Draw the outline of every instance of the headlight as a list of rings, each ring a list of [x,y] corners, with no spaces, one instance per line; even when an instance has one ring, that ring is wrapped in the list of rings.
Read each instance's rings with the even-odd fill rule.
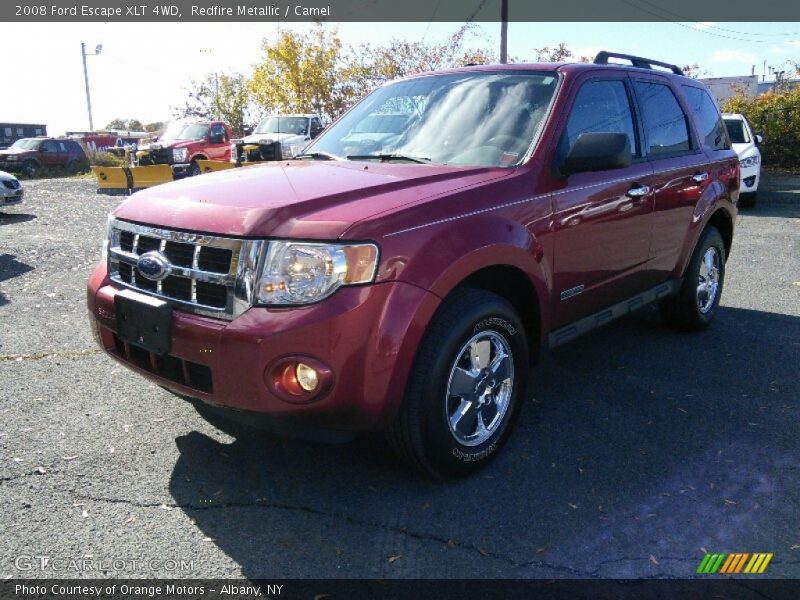
[[[108,251],[112,230],[112,224],[114,220],[111,214],[109,214],[107,220],[106,230],[106,234],[101,246],[101,261],[106,263],[108,256]]]
[[[259,278],[256,297],[259,304],[270,305],[293,305],[314,303],[331,295],[341,286],[369,283],[374,280],[378,258],[378,247],[373,244],[329,244],[286,241],[270,241],[267,255]]]
[[[741,160],[740,165],[741,168],[746,168],[753,167],[759,165],[760,161],[760,156],[754,155]]]
[[[188,153],[188,149],[184,148],[178,149],[173,149],[172,154],[173,152],[173,162],[180,163],[185,162]]]

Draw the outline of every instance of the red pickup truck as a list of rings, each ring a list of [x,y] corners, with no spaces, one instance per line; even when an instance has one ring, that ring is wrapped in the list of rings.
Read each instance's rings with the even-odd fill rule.
[[[543,349],[559,345],[649,303],[658,302],[668,323],[687,331],[707,327],[717,312],[733,237],[739,181],[738,162],[716,104],[701,82],[682,76],[678,67],[622,54],[632,65],[609,64],[609,53],[600,53],[593,64],[485,65],[427,74],[381,86],[339,119],[294,160],[251,167],[160,186],[134,195],[110,216],[106,256],[88,280],[88,304],[100,346],[120,362],[193,403],[204,417],[222,426],[236,419],[280,431],[332,440],[367,430],[385,430],[390,445],[411,465],[435,477],[463,476],[486,464],[505,442],[524,397],[531,366]],[[347,140],[365,118],[405,110],[403,129],[366,154],[346,154]]]
[[[190,123],[178,122],[171,123],[156,141],[148,145],[140,145],[136,153],[136,158],[139,165],[144,166],[158,164],[171,164],[175,176],[196,175],[200,173],[196,160],[207,160],[230,161],[230,143],[232,132],[228,124],[221,121],[199,121]]]

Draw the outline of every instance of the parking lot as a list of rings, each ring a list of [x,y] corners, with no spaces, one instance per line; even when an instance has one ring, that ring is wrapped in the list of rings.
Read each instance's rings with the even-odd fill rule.
[[[56,179],[27,182],[25,203],[0,213],[0,525],[0,577],[80,576],[302,577],[691,577],[706,552],[773,552],[767,576],[800,578],[800,178],[767,178],[756,208],[739,215],[721,307],[713,327],[701,334],[678,334],[664,327],[650,308],[559,349],[534,369],[533,386],[511,442],[486,471],[468,480],[437,484],[398,466],[378,436],[366,436],[343,446],[323,446],[246,432],[234,439],[210,427],[185,403],[98,353],[90,336],[85,309],[85,280],[99,256],[106,216],[119,200],[95,195],[93,181]],[[107,562],[59,572],[18,557],[44,556]]]

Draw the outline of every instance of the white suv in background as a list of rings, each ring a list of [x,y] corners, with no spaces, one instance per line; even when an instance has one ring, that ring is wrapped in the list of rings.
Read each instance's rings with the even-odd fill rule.
[[[740,160],[740,175],[741,181],[739,207],[751,207],[755,205],[760,176],[761,162],[761,154],[758,147],[763,141],[762,136],[753,134],[749,123],[744,115],[735,113],[724,113],[723,118],[731,140],[732,145]]]

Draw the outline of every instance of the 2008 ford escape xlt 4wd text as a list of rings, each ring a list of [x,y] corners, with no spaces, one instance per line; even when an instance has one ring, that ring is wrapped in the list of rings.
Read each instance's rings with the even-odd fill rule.
[[[717,312],[732,240],[739,181],[738,162],[716,104],[701,83],[681,75],[679,68],[645,59],[602,52],[593,63],[478,66],[421,75],[381,86],[341,117],[294,160],[206,175],[141,191],[119,206],[109,219],[106,255],[88,281],[88,305],[100,345],[117,360],[194,404],[203,417],[223,427],[234,419],[307,437],[343,439],[359,431],[384,430],[392,448],[411,465],[438,478],[466,475],[488,462],[506,440],[523,399],[530,368],[543,348],[556,346],[650,302],[658,302],[668,323],[694,331],[707,326]],[[363,120],[382,113],[405,116],[400,131],[354,153],[342,144]]]

